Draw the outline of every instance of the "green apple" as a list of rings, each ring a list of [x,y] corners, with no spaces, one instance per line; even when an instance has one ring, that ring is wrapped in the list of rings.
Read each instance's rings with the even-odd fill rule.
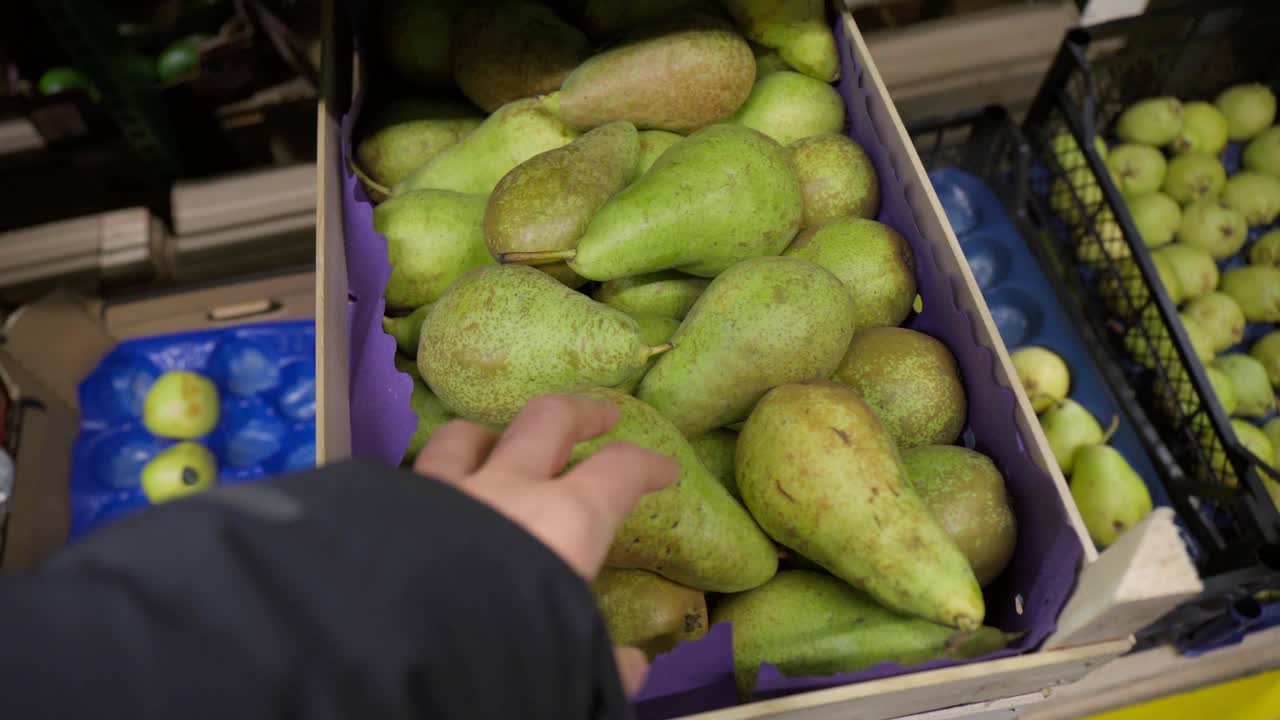
[[[176,444],[157,455],[142,468],[141,483],[144,494],[152,504],[157,504],[180,498],[212,487],[216,484],[217,472],[217,462],[215,456],[204,446],[188,440]]]
[[[220,416],[219,396],[215,385],[207,378],[197,373],[188,371],[170,371],[161,376],[151,387],[144,399],[143,414],[144,424],[149,431],[158,436],[186,440],[193,439],[208,434],[216,427]]]
[[[1280,126],[1273,126],[1254,137],[1247,145],[1242,156],[1244,167],[1249,170],[1268,174],[1274,177],[1280,177]]]

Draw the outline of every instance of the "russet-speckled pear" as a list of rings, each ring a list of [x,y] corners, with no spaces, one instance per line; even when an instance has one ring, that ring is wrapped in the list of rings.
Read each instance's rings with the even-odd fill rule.
[[[605,562],[608,566],[649,570],[686,586],[712,592],[739,592],[763,584],[777,572],[777,550],[749,514],[708,471],[679,431],[648,405],[620,392],[603,388],[585,388],[573,394],[612,401],[621,409],[619,422],[605,435],[575,446],[571,462],[579,462],[610,442],[626,441],[666,455],[680,464],[681,474],[673,485],[643,497],[628,515],[617,532]]]
[[[962,629],[975,629],[981,625],[985,611],[982,593],[968,560],[940,525],[910,483],[896,446],[868,405],[853,390],[836,383],[813,381],[779,386],[761,398],[739,435],[735,465],[739,492],[753,516],[771,537],[865,592],[890,609]]]
[[[758,399],[769,389],[783,383],[830,376],[842,359],[852,336],[854,307],[852,298],[834,274],[813,263],[795,258],[767,257],[743,261],[718,276],[704,292],[672,338],[675,349],[661,357],[642,381],[636,395],[667,417],[689,438],[745,419]]]
[[[414,309],[433,301],[458,277],[470,269],[496,263],[485,246],[482,225],[486,200],[483,195],[467,194],[444,190],[420,190],[397,195],[377,206],[373,212],[374,229],[386,237],[391,271],[384,293],[387,307],[398,310]]]
[[[826,10],[824,0],[723,0],[723,4],[749,38],[767,47],[776,48],[790,66],[803,73],[824,82],[831,82],[840,77],[839,57],[830,25],[826,22]]]
[[[591,585],[610,637],[614,644],[639,648],[651,659],[658,654],[669,651],[681,642],[697,640],[706,634],[709,624],[704,592],[680,585],[656,574],[643,570],[605,567]]]
[[[570,289],[536,268],[509,265],[480,268],[457,279],[433,305],[424,322],[417,357],[419,371],[434,393],[448,406],[467,419],[493,424],[506,424],[533,396],[561,392],[585,385],[615,386],[637,375],[651,356],[668,348],[646,346],[635,319]]]
[[[640,313],[663,315],[682,321],[698,298],[710,283],[709,279],[685,275],[674,271],[661,272],[632,276],[602,283],[593,295],[595,299],[632,315]]]

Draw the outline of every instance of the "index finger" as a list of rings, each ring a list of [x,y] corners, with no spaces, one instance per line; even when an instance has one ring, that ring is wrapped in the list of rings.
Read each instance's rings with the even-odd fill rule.
[[[534,398],[518,413],[489,456],[487,467],[525,475],[532,475],[549,478],[559,473],[568,461],[574,445],[605,433],[617,423],[620,411],[614,403],[607,400],[567,395],[548,395]]]

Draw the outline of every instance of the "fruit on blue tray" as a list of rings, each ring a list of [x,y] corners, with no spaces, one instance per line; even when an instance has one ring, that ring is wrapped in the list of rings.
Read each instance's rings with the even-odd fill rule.
[[[1116,133],[1121,140],[1127,143],[1136,143],[1159,147],[1173,142],[1181,133],[1183,122],[1183,104],[1175,97],[1152,97],[1134,103],[1121,114],[1117,122]]]
[[[521,0],[508,0],[496,6],[485,3],[472,4],[456,16],[453,33],[463,40],[454,44],[452,60],[452,76],[459,90],[481,109],[491,112],[509,102],[558,90],[565,79],[591,53],[590,43],[582,32],[562,20],[548,7],[540,3]]]
[[[197,442],[186,441],[178,443],[159,453],[142,468],[141,483],[143,493],[153,505],[181,498],[211,488],[216,484],[218,471],[216,457],[206,448]]]
[[[748,38],[766,47],[775,48],[791,68],[823,82],[831,82],[840,77],[840,65],[834,38],[826,18],[825,4],[820,0],[723,0],[723,4]]]
[[[973,631],[963,631],[891,611],[861,591],[823,573],[806,570],[791,570],[781,573],[760,588],[721,600],[712,614],[712,623],[728,622],[733,624],[733,654],[736,680],[740,694],[745,698],[756,684],[761,664],[768,662],[786,676],[826,676],[857,671],[888,661],[905,667],[937,659],[959,659],[975,657],[1003,648],[1018,636],[985,625]]]
[[[699,299],[671,340],[675,348],[661,357],[641,382],[636,395],[671,420],[684,435],[693,437],[745,419],[761,396],[778,384],[831,375],[843,358],[853,333],[854,300],[836,276],[813,262],[789,257],[763,257],[740,262],[716,278]]]
[[[1070,387],[1070,372],[1064,360],[1056,353],[1046,348],[1038,346],[1025,346],[1012,353],[1010,357],[1021,384],[1035,412],[1039,414],[1066,397]]]
[[[1172,242],[1183,221],[1182,211],[1177,202],[1162,192],[1157,191],[1138,196],[1127,196],[1125,200],[1133,221],[1143,240],[1144,244],[1151,248],[1157,248]]]
[[[938,522],[966,556],[980,585],[985,587],[1001,574],[1013,556],[1017,539],[1016,519],[1010,506],[1003,476],[987,456],[967,448],[948,445],[925,445],[902,451],[902,460],[909,479]]]
[[[596,300],[629,314],[656,314],[682,321],[710,283],[710,279],[686,275],[675,271],[661,271],[654,273],[632,276],[602,283],[593,296]]]
[[[573,249],[598,210],[610,199],[636,178],[640,151],[638,133],[629,122],[615,122],[593,129],[568,145],[538,155],[524,162],[505,175],[490,195],[484,215],[484,239],[491,255],[501,260],[512,254]],[[562,272],[573,272],[564,266]]]
[[[418,190],[397,195],[375,207],[373,217],[375,230],[386,237],[391,273],[384,292],[387,308],[406,312],[435,301],[454,280],[473,268],[496,264],[485,245],[483,226],[486,198],[479,194],[466,194],[444,190]]]
[[[1175,153],[1196,152],[1204,152],[1216,156],[1224,150],[1228,142],[1228,129],[1227,118],[1211,102],[1195,101],[1183,104],[1183,124],[1180,132],[1170,146]]]
[[[1126,196],[1137,196],[1158,191],[1163,183],[1166,172],[1166,161],[1164,155],[1157,149],[1148,145],[1126,143],[1111,148],[1106,159],[1106,163],[1117,182],[1118,189]]]
[[[368,127],[361,130],[362,137],[356,147],[355,160],[360,169],[386,192],[445,148],[455,144],[481,124],[483,116],[467,103],[449,99],[407,97],[392,102],[374,117]]]
[[[668,343],[680,325],[680,321],[664,315],[635,313],[630,315],[638,324],[643,342],[650,346],[661,346]],[[643,378],[656,362],[657,356],[650,358],[644,367],[629,379],[615,387],[619,391],[628,394],[634,394]]]
[[[723,20],[700,12],[688,12],[650,26],[624,42],[586,60],[569,75],[560,89],[560,116],[569,124],[582,130],[625,119],[640,129],[659,129],[687,133],[728,119],[750,94],[755,77],[755,59],[749,44]]]
[[[1258,238],[1250,248],[1248,258],[1250,264],[1275,267],[1280,268],[1280,230],[1273,230]]]
[[[1184,300],[1191,300],[1214,290],[1219,284],[1219,270],[1211,255],[1202,249],[1176,242],[1155,251],[1154,255],[1164,258],[1170,265],[1179,282]]]
[[[431,308],[431,303],[426,303],[407,315],[384,317],[382,321],[383,330],[395,339],[399,352],[411,357],[416,357],[421,332],[422,324]]]
[[[566,391],[583,385],[615,386],[637,374],[652,355],[666,351],[668,346],[651,347],[644,343],[635,319],[573,291],[543,272],[519,264],[481,267],[454,281],[436,303],[423,324],[423,335],[431,340],[418,347],[417,364],[424,380],[446,405],[467,419],[494,424],[508,423],[526,402],[537,395]]]
[[[1280,391],[1280,330],[1273,330],[1255,341],[1250,350],[1250,355],[1262,363],[1267,372],[1268,377],[1274,389]]]
[[[1182,313],[1193,319],[1209,338],[1215,354],[1221,352],[1239,343],[1243,337],[1246,322],[1240,306],[1229,296],[1220,292],[1211,292],[1187,303]]]
[[[143,407],[143,419],[145,427],[154,434],[162,437],[188,440],[207,435],[217,426],[220,413],[220,402],[217,388],[209,379],[197,373],[188,371],[169,371],[159,377],[147,393]]]
[[[868,404],[854,391],[840,384],[816,381],[778,386],[763,397],[740,432],[736,461],[738,488],[752,514],[771,537],[875,598],[888,608],[961,629],[977,630],[986,614],[981,591],[968,561],[910,484],[896,446]]]
[[[672,486],[644,496],[622,522],[605,561],[608,566],[649,570],[688,587],[715,592],[738,592],[762,585],[777,572],[777,550],[748,513],[705,468],[680,432],[647,404],[611,389],[596,388],[578,391],[574,394],[615,402],[621,412],[620,421],[606,434],[574,447],[571,463],[590,462],[590,455],[611,442],[626,441],[666,455],[680,464],[682,474]]]
[[[1168,161],[1166,173],[1162,188],[1163,192],[1184,206],[1203,197],[1216,198],[1221,191],[1227,180],[1225,169],[1216,156],[1202,152],[1188,152],[1177,156]]]
[[[690,440],[690,445],[704,465],[725,487],[735,498],[741,500],[737,487],[735,473],[735,458],[738,433],[727,428],[720,428]]]
[[[1237,400],[1235,415],[1261,419],[1271,413],[1276,407],[1276,399],[1266,369],[1260,361],[1249,355],[1241,353],[1233,353],[1220,356],[1213,361],[1213,366],[1225,374],[1230,378]]]
[[[393,188],[393,195],[423,189],[451,190],[456,192],[487,195],[510,170],[537,154],[566,145],[577,137],[577,133],[557,116],[558,96],[551,95],[518,100],[500,107],[460,141],[441,150],[407,176]]]
[[[1212,257],[1219,260],[1229,258],[1238,252],[1247,240],[1248,226],[1244,215],[1225,200],[1225,192],[1222,199],[1202,198],[1191,203],[1184,210],[1178,236],[1181,243],[1207,251]]]
[[[1244,141],[1250,139],[1274,123],[1276,115],[1276,96],[1267,86],[1257,83],[1248,83],[1233,86],[1219,94],[1214,103],[1227,119],[1229,139],[1236,141]]]
[[[1094,444],[1079,448],[1073,461],[1074,469],[1070,482],[1071,493],[1091,538],[1100,548],[1106,548],[1115,542],[1125,532],[1140,522],[1152,509],[1152,501],[1146,485],[1118,450],[1103,444]]]
[[[1221,194],[1222,201],[1239,211],[1250,226],[1269,225],[1280,213],[1280,179],[1266,174],[1247,171],[1238,173],[1227,180]]]
[[[605,567],[592,583],[592,589],[611,640],[616,645],[637,647],[650,658],[673,649],[681,642],[697,640],[705,635],[709,627],[705,594],[701,591],[687,587],[645,570]]]
[[[785,146],[803,138],[840,132],[844,126],[845,110],[843,99],[831,85],[796,72],[780,71],[764,76],[756,81],[750,94],[729,121],[760,131]]]
[[[1241,444],[1266,465],[1274,465],[1275,459],[1275,447],[1267,434],[1256,426],[1244,420],[1232,418],[1230,422],[1232,428]]]
[[[452,54],[453,44],[452,21],[459,3],[455,0],[390,0],[383,4],[378,20],[379,35],[389,60],[404,81],[422,87],[444,87],[452,83]]]
[[[662,130],[645,130],[638,133],[640,154],[637,165],[637,175],[642,175],[650,169],[667,149],[685,137],[680,134]]]
[[[1069,476],[1072,472],[1076,450],[1084,446],[1102,443],[1104,434],[1101,426],[1091,413],[1077,402],[1068,397],[1056,403],[1039,416],[1039,420],[1051,450],[1062,472]]]
[[[917,292],[914,254],[908,241],[890,226],[869,219],[841,218],[801,232],[785,251],[785,256],[809,260],[827,269],[842,281],[854,300],[855,331],[873,327],[892,326],[902,323],[910,313]]]
[[[911,329],[895,327],[879,327],[862,330],[853,336],[846,354],[831,378],[856,390],[877,415],[886,431],[901,450],[922,445],[954,443],[963,429],[967,413],[967,400],[955,359],[943,343],[928,335]]]
[[[804,200],[804,216],[802,227],[809,228],[843,217],[874,218],[880,207],[880,190],[878,178],[871,160],[862,147],[844,135],[834,133],[808,137],[794,142],[789,147],[793,167],[800,182]]]
[[[1280,322],[1280,268],[1271,266],[1254,265],[1227,270],[1222,275],[1220,289],[1237,301],[1249,322]]]
[[[1280,126],[1272,126],[1252,139],[1245,148],[1242,157],[1244,167],[1251,171],[1262,173],[1275,177],[1280,177]]]

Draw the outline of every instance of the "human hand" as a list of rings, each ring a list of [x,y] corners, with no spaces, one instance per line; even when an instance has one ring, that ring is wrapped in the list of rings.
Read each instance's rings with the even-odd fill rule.
[[[489,428],[463,420],[450,421],[437,430],[415,460],[414,471],[445,481],[487,504],[535,536],[588,581],[598,574],[619,524],[643,495],[669,486],[680,474],[680,466],[669,457],[629,443],[615,442],[606,445],[568,472],[561,475],[575,445],[609,431],[619,419],[619,409],[609,401],[568,396],[542,396],[529,401],[501,436]],[[639,690],[648,667],[642,652],[634,648],[615,648],[616,663],[628,694]]]

